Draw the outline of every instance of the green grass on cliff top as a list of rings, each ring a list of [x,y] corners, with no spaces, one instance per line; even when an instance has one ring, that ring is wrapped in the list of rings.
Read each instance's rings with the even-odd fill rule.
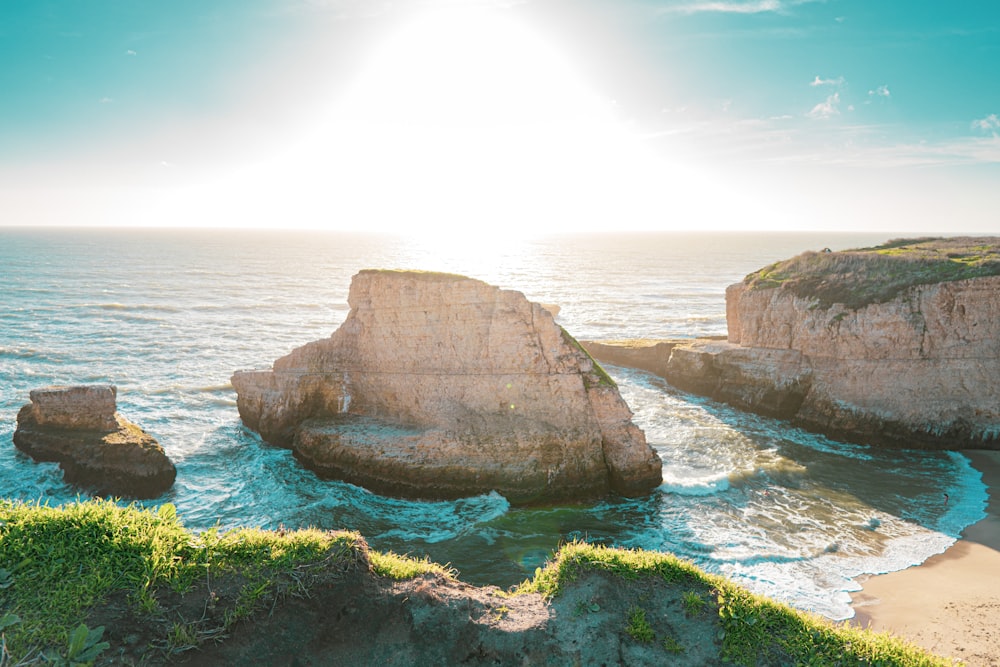
[[[482,282],[475,279],[459,274],[426,270],[406,269],[371,268],[369,269],[362,269],[358,274],[387,275],[402,277],[408,277],[416,280],[420,280],[430,282],[450,282],[471,280],[477,282]]]
[[[979,277],[1000,275],[1000,237],[957,237],[940,238],[897,239],[875,247],[832,252],[808,252],[773,264],[747,276],[743,281],[752,289],[781,288],[803,298],[814,299],[817,306],[824,309],[838,303],[853,310],[870,304],[890,301],[910,287]]]
[[[836,625],[817,616],[797,611],[786,605],[752,593],[723,577],[706,573],[692,564],[667,553],[624,549],[574,542],[562,547],[544,567],[537,570],[533,579],[524,582],[518,590],[554,596],[585,572],[597,570],[612,573],[626,580],[637,580],[643,577],[659,577],[669,583],[680,585],[686,592],[684,597],[696,597],[699,609],[706,598],[715,601],[705,606],[713,613],[717,613],[721,627],[722,659],[740,665],[780,664],[837,666],[862,665],[924,666],[953,665],[952,661],[934,655],[886,633],[876,633],[844,624]]]
[[[78,657],[84,644],[97,652],[118,648],[100,645],[92,615],[104,606],[120,600],[161,633],[150,645],[170,656],[209,640],[221,640],[233,624],[263,612],[288,595],[308,596],[311,577],[324,570],[408,579],[428,572],[453,577],[449,569],[428,561],[370,551],[359,534],[345,531],[237,529],[223,533],[213,529],[199,534],[184,529],[170,504],[153,511],[96,499],[59,508],[7,500],[0,501],[0,665],[61,661],[60,665],[86,662],[65,659],[73,653],[76,634]],[[832,624],[748,592],[725,579],[705,573],[671,555],[572,543],[561,548],[549,563],[512,594],[535,592],[554,597],[586,569],[610,572],[628,581],[651,575],[682,584],[704,607],[721,620],[724,659],[751,666],[778,655],[789,664],[934,666],[952,664],[890,636]],[[190,618],[179,616],[177,598],[186,594],[194,599]],[[160,602],[172,601],[170,623]],[[237,582],[226,591],[224,582]]]

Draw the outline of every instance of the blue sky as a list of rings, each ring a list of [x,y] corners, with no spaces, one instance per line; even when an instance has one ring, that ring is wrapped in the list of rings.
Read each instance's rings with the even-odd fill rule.
[[[484,1],[238,0],[153,2],[42,0],[0,5],[0,224],[261,226],[440,231],[446,233],[497,223],[515,232],[591,229],[821,229],[1000,233],[1000,3],[967,0],[918,2],[843,0],[565,0]]]

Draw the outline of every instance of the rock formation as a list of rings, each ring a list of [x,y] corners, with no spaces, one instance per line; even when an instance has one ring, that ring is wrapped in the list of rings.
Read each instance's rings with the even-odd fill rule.
[[[496,490],[517,504],[597,497],[612,491],[631,496],[648,492],[661,483],[661,462],[635,424],[613,381],[553,319],[548,310],[516,293],[461,276],[428,272],[364,270],[353,278],[349,296],[350,314],[331,338],[307,344],[278,359],[271,370],[238,372],[232,377],[242,421],[271,443],[291,447],[302,462],[319,473],[357,483],[378,491],[412,497],[451,498]]]
[[[67,482],[95,490],[99,494],[141,499],[159,496],[173,484],[177,471],[154,438],[116,412],[116,386],[98,386],[51,387],[30,391],[30,401],[17,414],[17,428],[13,437],[14,444],[37,461],[58,461]]]
[[[950,239],[936,245],[929,240],[897,241],[877,248],[819,257],[832,266],[848,266],[847,275],[805,276],[813,292],[774,280],[761,284],[750,279],[781,268],[777,264],[727,288],[726,296],[728,341],[676,342],[659,350],[645,345],[643,365],[656,366],[668,354],[663,376],[674,386],[759,413],[788,419],[805,428],[845,440],[913,448],[1000,448],[1000,276],[988,274],[998,266],[969,263],[973,251],[992,262],[997,253],[996,239]],[[956,260],[967,263],[982,277],[926,283],[928,275],[949,275]],[[941,260],[896,258],[912,248],[927,253],[940,251]],[[925,283],[907,285],[900,278],[908,271]],[[850,305],[830,301],[829,294],[856,301]],[[881,265],[866,275],[865,262]],[[898,281],[885,290],[882,279]],[[591,351],[602,359],[602,350],[592,347]]]

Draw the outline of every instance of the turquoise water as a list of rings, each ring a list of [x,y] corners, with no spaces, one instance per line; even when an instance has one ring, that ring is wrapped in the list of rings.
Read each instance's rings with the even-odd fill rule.
[[[318,479],[283,449],[268,446],[240,424],[229,379],[235,369],[264,367],[296,346],[331,334],[347,315],[346,297],[352,274],[365,267],[412,268],[458,272],[525,293],[532,300],[560,305],[559,322],[578,338],[692,337],[725,333],[724,288],[752,270],[807,249],[857,247],[887,240],[883,235],[742,234],[564,236],[522,240],[504,238],[432,239],[296,232],[56,230],[0,230],[0,495],[57,504],[76,499],[80,491],[63,483],[57,465],[34,463],[11,444],[17,411],[33,388],[51,384],[116,383],[121,412],[157,437],[179,469],[175,488],[148,505],[173,502],[190,529],[238,525],[359,529],[374,547],[427,556],[455,567],[466,581],[508,586],[530,575],[563,540],[582,538],[617,545],[669,550],[768,595],[836,619],[851,615],[848,594],[859,575],[905,568],[947,548],[965,526],[983,516],[987,494],[978,474],[961,454],[887,451],[840,443],[676,391],[654,376],[628,369],[608,368],[663,462],[665,484],[647,498],[532,509],[513,508],[497,493],[449,502],[421,502],[382,497],[351,485]]]

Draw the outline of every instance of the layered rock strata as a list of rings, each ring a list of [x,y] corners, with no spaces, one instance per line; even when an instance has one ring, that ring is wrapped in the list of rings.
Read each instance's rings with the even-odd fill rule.
[[[954,449],[971,448],[1000,449],[1000,275],[909,287],[894,299],[853,309],[837,304],[820,309],[813,300],[779,288],[753,289],[743,282],[730,286],[726,292],[728,340],[673,341],[668,344],[634,346],[632,363],[621,353],[614,357],[591,343],[589,349],[599,359],[617,359],[641,368],[663,368],[657,372],[678,388],[719,400],[743,409],[790,420],[804,428],[849,441],[912,448]]]
[[[31,390],[29,403],[22,407],[17,416],[17,426],[13,438],[14,444],[37,461],[53,461],[59,463],[67,482],[93,490],[98,494],[140,499],[157,497],[171,487],[176,477],[176,469],[156,439],[116,412],[116,387],[108,385],[95,386],[53,387]]]
[[[517,504],[591,498],[614,492],[632,496],[648,492],[661,483],[661,465],[611,379],[555,321],[549,311],[514,291],[503,290],[463,276],[426,272],[365,270],[353,277],[349,297],[350,313],[340,328],[328,339],[308,343],[276,361],[271,370],[238,372],[232,378],[241,419],[267,441],[292,448],[303,463],[321,474],[357,483],[377,491],[410,497],[451,498],[496,490]]]

